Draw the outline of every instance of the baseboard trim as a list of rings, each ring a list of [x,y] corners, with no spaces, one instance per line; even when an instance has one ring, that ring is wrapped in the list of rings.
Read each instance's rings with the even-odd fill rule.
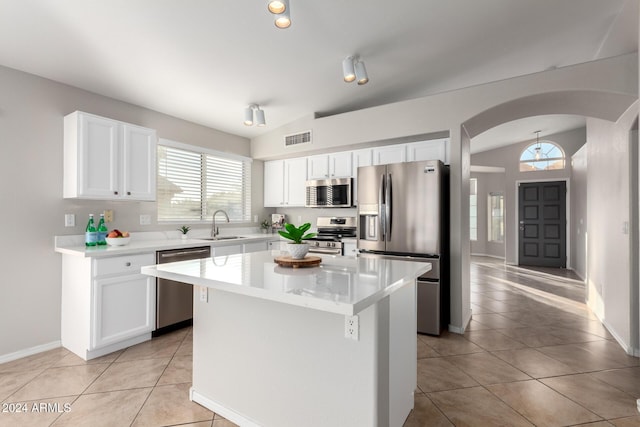
[[[503,256],[499,256],[490,254],[480,253],[471,253],[470,256],[474,256],[487,257],[498,259],[505,260],[505,257]]]
[[[25,357],[29,356],[61,347],[61,341],[57,340],[49,343],[36,346],[0,356],[0,364],[9,362]]]
[[[640,349],[635,349],[617,334],[615,330],[604,320],[600,318],[597,313],[594,313],[598,319],[607,330],[613,337],[616,341],[628,355],[636,357],[640,357]]]
[[[260,425],[231,409],[227,408],[211,399],[204,396],[196,391],[191,386],[190,391],[190,400],[201,405],[232,422],[239,425],[249,427],[260,427]]]
[[[451,332],[459,334],[464,334],[466,329],[467,329],[472,317],[472,310],[470,310],[468,315],[464,322],[463,323],[464,327],[460,327],[450,324],[448,326],[448,330]]]

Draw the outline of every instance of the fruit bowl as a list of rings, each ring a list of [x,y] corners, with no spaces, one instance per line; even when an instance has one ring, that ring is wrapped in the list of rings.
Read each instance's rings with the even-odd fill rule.
[[[106,240],[107,244],[111,246],[122,246],[127,245],[130,241],[131,237],[119,237],[111,238],[107,237]]]

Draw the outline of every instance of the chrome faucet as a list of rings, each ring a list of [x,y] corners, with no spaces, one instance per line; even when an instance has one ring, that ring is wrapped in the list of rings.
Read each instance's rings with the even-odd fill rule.
[[[219,229],[216,225],[216,215],[219,213],[223,213],[226,218],[226,222],[230,222],[229,218],[227,214],[224,210],[217,210],[213,213],[212,220],[212,224],[211,237],[214,238],[219,234]]]

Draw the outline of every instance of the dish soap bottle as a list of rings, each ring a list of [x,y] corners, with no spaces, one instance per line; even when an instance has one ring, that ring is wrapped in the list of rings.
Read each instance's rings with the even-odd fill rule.
[[[101,213],[97,230],[97,245],[106,245],[106,236],[108,232],[108,230],[105,224],[104,213]]]
[[[85,246],[90,247],[96,246],[97,242],[97,231],[94,222],[94,218],[93,214],[90,214],[88,223],[86,228],[85,237]]]

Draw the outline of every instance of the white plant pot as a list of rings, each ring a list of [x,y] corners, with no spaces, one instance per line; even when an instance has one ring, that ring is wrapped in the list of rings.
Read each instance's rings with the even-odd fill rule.
[[[187,234],[182,234],[181,237],[182,240],[187,240],[188,238]]]
[[[287,249],[289,253],[293,259],[303,259],[306,255],[309,250],[309,244],[307,243],[295,244],[297,243],[287,243]]]

